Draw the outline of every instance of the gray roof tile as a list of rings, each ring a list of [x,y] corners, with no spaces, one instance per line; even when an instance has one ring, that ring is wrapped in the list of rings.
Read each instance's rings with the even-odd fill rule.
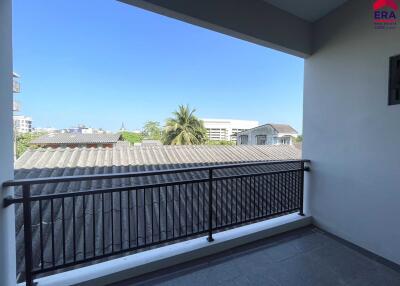
[[[121,138],[121,133],[111,134],[91,134],[69,133],[51,133],[42,136],[32,141],[31,144],[35,144],[39,145],[46,144],[97,144],[101,143],[105,144],[109,143],[117,143]]]

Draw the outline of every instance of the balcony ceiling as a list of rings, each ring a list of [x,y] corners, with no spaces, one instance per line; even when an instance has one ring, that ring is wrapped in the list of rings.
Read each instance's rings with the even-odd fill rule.
[[[348,1],[348,0],[294,0],[263,0],[268,3],[300,18],[309,22],[314,22],[318,20],[328,14],[335,9],[344,3]]]
[[[322,18],[349,0],[240,0],[236,1],[228,0],[167,0],[119,0],[119,1],[170,17],[222,33],[280,51],[305,58],[313,53],[312,28],[314,22]]]

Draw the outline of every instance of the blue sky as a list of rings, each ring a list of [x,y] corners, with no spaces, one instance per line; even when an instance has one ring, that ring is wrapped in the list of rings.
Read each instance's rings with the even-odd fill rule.
[[[163,122],[179,104],[187,104],[196,108],[198,117],[257,120],[261,123],[288,123],[302,132],[303,60],[292,56],[146,11],[112,0],[33,0],[14,0],[14,70],[21,75],[22,92],[15,97],[22,103],[22,114],[32,116],[34,127],[47,127],[66,128],[82,123],[92,127],[101,127],[115,132],[123,121],[128,129],[140,129],[146,121],[153,120]]]

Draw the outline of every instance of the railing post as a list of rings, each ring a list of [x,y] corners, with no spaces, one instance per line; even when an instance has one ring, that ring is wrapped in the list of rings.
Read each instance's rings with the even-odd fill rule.
[[[209,219],[208,235],[208,239],[207,237],[208,242],[210,242],[214,241],[213,237],[212,236],[212,222],[213,218],[212,213],[212,198],[213,174],[213,170],[211,167],[209,170],[209,187],[208,189],[209,193],[209,197],[208,204],[209,202],[208,208],[209,214],[208,221]]]
[[[25,261],[25,272],[26,286],[33,286],[33,277],[32,272],[33,268],[32,263],[32,231],[31,212],[30,189],[30,185],[25,183],[22,187],[23,193],[23,206],[24,228],[24,239]]]
[[[304,161],[302,161],[301,164],[301,169],[300,186],[300,202],[301,206],[300,207],[299,214],[300,216],[304,216],[304,174],[305,170]]]

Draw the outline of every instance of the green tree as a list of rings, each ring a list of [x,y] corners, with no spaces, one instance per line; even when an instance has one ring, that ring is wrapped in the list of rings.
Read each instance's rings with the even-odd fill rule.
[[[295,140],[292,140],[296,143],[299,143],[303,141],[303,135],[297,135],[299,136],[292,138]]]
[[[195,109],[191,110],[188,105],[186,106],[180,105],[177,111],[173,112],[174,117],[166,119],[166,125],[164,131],[163,138],[164,144],[171,145],[193,145],[202,144],[206,142],[206,130],[204,127],[204,123],[195,116],[194,114],[196,110]]]
[[[144,134],[131,132],[125,131],[121,133],[122,137],[123,140],[126,141],[130,142],[131,144],[138,143],[142,142],[143,138],[143,135]]]
[[[38,148],[38,146],[32,145],[31,146],[30,142],[39,137],[45,134],[46,133],[21,133],[15,135],[16,137],[16,157],[18,158],[29,148]]]
[[[155,121],[147,121],[144,126],[143,129],[143,135],[144,135],[146,139],[159,140],[162,138],[162,130],[159,122]]]

